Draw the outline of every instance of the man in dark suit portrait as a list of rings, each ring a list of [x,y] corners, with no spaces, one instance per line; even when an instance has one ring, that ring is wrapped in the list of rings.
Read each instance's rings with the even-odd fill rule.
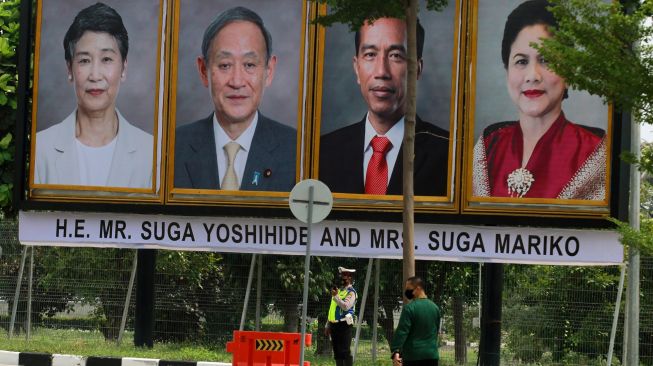
[[[206,118],[178,127],[175,134],[174,183],[176,188],[277,191],[290,191],[295,184],[296,130],[268,118],[257,111],[265,90],[271,83],[275,73],[276,57],[271,53],[272,43],[271,37],[258,14],[244,7],[235,7],[219,14],[205,31],[202,44],[202,55],[197,58],[197,65],[202,83],[208,89],[214,104],[214,111]]]
[[[363,97],[368,107],[368,112],[361,121],[322,136],[320,143],[319,179],[328,185],[333,192],[344,193],[360,193],[379,195],[402,195],[402,143],[404,135],[404,119],[407,101],[407,36],[405,20],[391,18],[381,18],[369,23],[364,24],[355,35],[356,54],[353,59],[353,67]],[[430,123],[421,120],[418,115],[415,130],[414,188],[415,195],[430,196],[442,196],[447,195],[449,136],[448,132]],[[423,67],[422,54],[424,39],[424,30],[418,22],[417,37],[418,79]]]

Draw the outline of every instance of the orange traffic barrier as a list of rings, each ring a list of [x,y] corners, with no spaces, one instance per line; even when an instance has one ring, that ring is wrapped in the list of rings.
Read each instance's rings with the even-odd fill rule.
[[[300,358],[300,342],[301,334],[297,333],[262,332],[248,331],[234,331],[234,337],[232,342],[228,342],[226,346],[227,352],[232,353],[232,366],[299,366]],[[306,348],[311,345],[311,334],[306,334],[305,341]],[[309,362],[305,361],[303,366],[310,366]]]

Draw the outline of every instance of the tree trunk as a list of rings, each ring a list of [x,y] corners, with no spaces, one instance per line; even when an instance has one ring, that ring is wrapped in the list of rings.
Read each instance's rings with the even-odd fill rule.
[[[299,317],[298,308],[296,303],[292,301],[286,301],[282,306],[282,311],[284,319],[284,332],[298,333]]]
[[[393,311],[393,307],[385,304],[383,304],[382,307],[385,313],[385,317],[378,320],[383,329],[385,337],[387,341],[389,346],[391,345],[394,332],[394,324]]]
[[[403,284],[410,277],[415,276],[414,241],[414,178],[413,174],[415,129],[416,119],[416,104],[417,92],[416,88],[417,76],[417,66],[416,33],[418,0],[405,0],[406,14],[408,58],[407,95],[407,101],[404,130],[403,151]]]
[[[467,362],[467,355],[466,336],[463,323],[464,315],[464,301],[462,296],[456,295],[453,300],[454,335],[455,343],[455,363],[465,365]]]
[[[326,322],[327,322],[326,316],[322,315],[318,315],[318,321],[316,349],[315,354],[325,356],[331,356],[331,350],[332,352],[330,338],[324,334]]]
[[[109,299],[111,300],[104,300],[101,304],[102,311],[106,319],[103,322],[101,326],[101,331],[106,341],[114,341],[118,339],[124,304],[117,300],[114,300],[108,295],[101,298],[105,299]]]

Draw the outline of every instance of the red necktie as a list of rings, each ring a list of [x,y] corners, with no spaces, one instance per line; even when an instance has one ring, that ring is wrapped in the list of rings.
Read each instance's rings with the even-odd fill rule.
[[[371,141],[371,145],[373,150],[373,154],[369,162],[366,173],[365,190],[365,194],[371,194],[382,195],[386,194],[388,182],[388,168],[386,158],[385,156],[392,146],[391,142],[387,137],[381,136],[375,136]]]

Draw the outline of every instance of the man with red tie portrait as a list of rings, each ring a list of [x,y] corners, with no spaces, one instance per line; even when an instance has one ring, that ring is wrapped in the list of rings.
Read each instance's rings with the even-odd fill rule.
[[[363,25],[355,35],[356,54],[353,58],[353,66],[362,96],[367,105],[367,112],[361,121],[339,129],[322,136],[320,142],[319,169],[319,179],[329,186],[332,192],[378,195],[402,195],[402,143],[404,135],[404,118],[407,101],[407,37],[405,20],[391,18],[380,18]],[[443,196],[447,194],[449,133],[417,116],[415,132],[414,187],[415,196]],[[424,30],[418,21],[417,37],[418,79],[423,68],[422,53],[424,42]]]

